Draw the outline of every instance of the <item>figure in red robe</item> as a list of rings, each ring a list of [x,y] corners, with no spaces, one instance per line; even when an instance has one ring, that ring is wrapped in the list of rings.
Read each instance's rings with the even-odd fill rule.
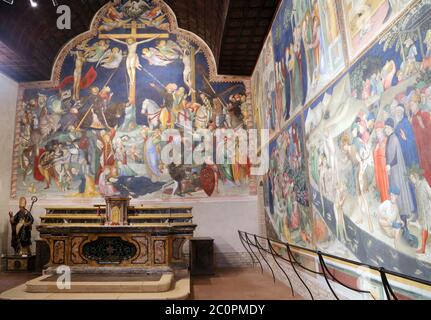
[[[101,165],[96,172],[97,172],[96,180],[96,184],[98,183],[101,174],[105,168],[109,168],[112,174],[115,164],[115,157],[112,141],[115,136],[116,132],[113,128],[111,131],[102,135],[98,138],[97,145],[101,152]]]
[[[381,201],[382,203],[390,199],[389,194],[389,180],[387,171],[386,166],[386,150],[387,138],[384,133],[384,128],[385,126],[383,122],[377,122],[375,127],[378,141],[373,154],[375,175],[376,182],[377,188],[380,194]]]
[[[420,166],[424,173],[424,177],[431,187],[431,149],[429,146],[429,141],[431,141],[431,115],[427,112],[423,111],[419,109],[419,104],[422,98],[418,95],[414,95],[410,103],[410,109],[413,115],[412,118],[412,123],[413,129],[417,144]]]
[[[365,100],[369,99],[371,95],[371,81],[372,80],[369,79],[365,80],[363,89],[362,94],[362,99]]]

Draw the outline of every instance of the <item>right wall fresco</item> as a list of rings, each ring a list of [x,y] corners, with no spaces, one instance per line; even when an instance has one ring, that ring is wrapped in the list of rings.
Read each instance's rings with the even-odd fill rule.
[[[322,82],[323,89],[306,98],[301,92],[310,84],[303,80],[300,89],[289,90],[291,100],[302,100],[303,106],[285,118],[278,131],[272,137],[271,154],[281,155],[273,149],[284,145],[283,140],[292,126],[301,128],[298,132],[299,145],[304,146],[300,167],[304,169],[307,177],[304,189],[308,192],[310,206],[302,206],[299,226],[304,230],[293,244],[312,246],[325,252],[423,279],[431,279],[431,244],[427,241],[431,225],[431,103],[431,1],[357,1],[341,0],[335,2],[342,35],[343,61],[340,65],[342,69],[333,68],[329,78]],[[277,194],[291,179],[279,179],[280,186],[274,189],[273,170],[264,179],[268,234],[285,242],[289,230],[274,223],[274,212],[278,212],[279,221],[286,221],[287,227],[292,219],[292,211],[280,212],[280,208],[271,208],[282,193]],[[280,15],[286,16],[286,8],[295,8],[295,1],[284,0],[275,20],[272,32],[276,70],[284,70],[276,63],[281,60],[279,54],[290,40],[276,42],[279,22],[287,22]],[[369,19],[352,21],[352,10],[360,10],[359,2],[363,4],[362,9],[370,8]],[[304,1],[304,5],[314,9],[322,1]],[[373,38],[367,33],[368,28],[379,31]],[[255,72],[263,73],[264,64],[259,64]],[[277,76],[275,76],[276,100],[281,91],[277,89]],[[312,244],[305,244],[309,231]],[[321,48],[322,53],[328,50],[326,42]],[[316,28],[322,40],[324,31]],[[302,76],[307,76],[307,70],[302,67]],[[292,168],[284,167],[284,172],[292,172]],[[323,29],[323,18],[319,21]],[[287,79],[293,75],[287,72]],[[282,154],[286,148],[280,148]]]

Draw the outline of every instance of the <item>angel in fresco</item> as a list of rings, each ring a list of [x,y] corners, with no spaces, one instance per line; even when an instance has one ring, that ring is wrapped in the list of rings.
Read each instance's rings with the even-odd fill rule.
[[[143,24],[148,26],[157,28],[162,29],[168,29],[169,27],[169,22],[166,22],[166,17],[164,14],[159,16],[158,17],[151,20],[144,19],[140,19]]]
[[[124,13],[118,11],[116,8],[117,3],[112,3],[107,10],[107,14],[106,12],[107,17],[113,20],[119,20],[123,18],[124,17]],[[118,4],[120,4],[121,0],[119,1],[117,0]]]
[[[167,40],[162,40],[157,44],[156,48],[160,53],[163,56],[167,59],[171,59],[171,60],[175,59],[179,59],[183,53],[183,52],[180,46],[175,42],[171,40],[165,41]]]
[[[87,60],[87,62],[94,63],[99,62],[99,60],[103,57],[105,53],[109,48],[109,41],[101,40],[91,46],[86,48],[85,53],[85,57]]]
[[[171,40],[166,41],[161,39],[155,48],[144,48],[142,51],[142,57],[148,61],[150,65],[159,66],[164,67],[183,57],[183,52],[181,48],[178,44]]]
[[[126,24],[130,23],[131,19],[125,20],[113,20],[105,18],[103,18],[103,24],[99,27],[99,31],[111,31],[118,28],[123,28]]]
[[[147,21],[149,20],[151,21],[155,19],[156,19],[162,15],[163,15],[163,13],[160,7],[158,6],[154,8],[145,12],[141,17],[141,20],[145,20],[144,19]]]
[[[152,9],[148,11],[147,11],[141,16],[140,21],[145,25],[162,29],[166,29],[169,27],[169,23],[166,22],[166,16],[162,11],[160,7],[156,7]]]
[[[142,58],[146,59],[150,65],[155,66],[165,67],[173,63],[174,61],[175,60],[168,59],[162,55],[160,53],[157,49],[153,48],[144,48],[142,51]]]
[[[123,51],[116,47],[107,50],[104,54],[99,60],[97,66],[97,68],[100,64],[103,68],[110,69],[117,69],[120,65],[123,60]]]

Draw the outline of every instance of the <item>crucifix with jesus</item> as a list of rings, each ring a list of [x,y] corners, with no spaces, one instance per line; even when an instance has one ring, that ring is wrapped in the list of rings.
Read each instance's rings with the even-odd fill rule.
[[[123,27],[127,29],[131,29],[131,34],[100,34],[99,37],[101,39],[109,39],[111,40],[127,46],[128,50],[128,54],[126,60],[126,64],[127,72],[129,80],[129,103],[135,104],[136,100],[136,70],[142,70],[142,66],[141,66],[137,52],[138,46],[145,43],[150,42],[156,39],[168,39],[170,35],[165,33],[155,34],[151,34],[147,33],[143,34],[139,34],[137,31],[138,29],[145,28],[145,24],[138,24],[135,20],[130,24],[125,24]]]

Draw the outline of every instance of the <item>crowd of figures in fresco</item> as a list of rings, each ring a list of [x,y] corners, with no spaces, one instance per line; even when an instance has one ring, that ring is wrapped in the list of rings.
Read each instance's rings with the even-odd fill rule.
[[[270,221],[276,233],[283,241],[299,244],[308,247],[312,246],[312,221],[310,212],[309,193],[307,185],[307,179],[304,155],[305,150],[301,137],[303,133],[302,117],[297,117],[293,124],[280,135],[270,146],[270,162],[269,171],[265,188],[265,207],[269,215]]]
[[[58,86],[48,88],[42,86],[25,90],[18,121],[19,135],[16,139],[19,157],[17,192],[36,194],[48,197],[59,196],[93,197],[119,195],[125,195],[135,197],[190,196],[247,194],[249,170],[246,166],[234,165],[227,158],[233,155],[226,154],[226,164],[197,166],[190,161],[182,161],[183,165],[165,164],[161,162],[161,151],[167,143],[194,143],[190,141],[164,141],[163,134],[169,129],[247,129],[245,124],[249,116],[243,82],[215,83],[210,81],[208,62],[203,49],[187,38],[170,32],[170,26],[166,10],[151,1],[126,1],[114,0],[99,13],[96,36],[73,42],[73,48],[67,50],[61,70],[61,80]],[[224,148],[226,141],[222,141],[216,148]]]
[[[268,122],[264,127],[273,131],[279,131],[290,117],[296,114],[306,102],[310,101],[344,66],[342,39],[336,9],[336,4],[334,0],[295,0],[283,2],[274,23],[271,33],[271,37],[265,46],[273,46],[265,49],[267,63],[274,60],[274,70],[271,66],[263,72],[263,82],[269,81],[262,93],[257,92],[258,95],[264,95],[265,103],[268,107],[266,115]]]
[[[431,155],[428,141],[431,137],[431,3],[424,1],[360,1],[366,5],[370,5],[375,10],[368,23],[380,28],[397,17],[396,24],[383,33],[361,56],[349,69],[336,78],[334,83],[303,109],[304,129],[298,130],[299,140],[305,147],[301,165],[306,171],[306,185],[309,195],[310,206],[306,208],[299,221],[312,218],[310,223],[315,246],[331,253],[427,279],[431,274],[431,251],[427,242],[431,225]],[[277,208],[279,197],[288,203],[295,203],[298,194],[283,194],[278,191],[288,189],[292,180],[293,164],[288,164],[287,169],[278,164],[278,169],[288,173],[286,179],[274,178],[274,171],[270,171],[265,180],[265,200],[270,229],[280,239],[306,245],[305,239],[288,237],[282,223],[273,220],[274,212],[278,214],[288,227],[292,226],[292,209],[288,206]],[[279,161],[279,153],[286,153],[286,147],[280,141],[286,140],[284,129],[277,133],[274,142],[278,146],[270,150],[272,162]],[[266,72],[258,67],[252,81]],[[293,190],[299,190],[301,183],[294,183]],[[298,121],[292,118],[287,130]],[[404,8],[411,4],[410,9],[400,14]],[[300,227],[306,233],[307,227]],[[363,35],[371,36],[364,30]]]

